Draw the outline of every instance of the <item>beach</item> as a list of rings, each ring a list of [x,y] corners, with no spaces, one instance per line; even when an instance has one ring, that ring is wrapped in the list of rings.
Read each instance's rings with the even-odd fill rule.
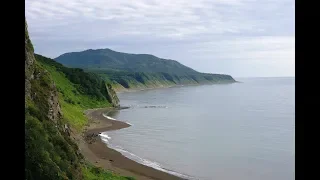
[[[107,118],[103,116],[103,113],[111,109],[109,108],[103,108],[99,109],[88,110],[84,112],[89,119],[89,123],[82,135],[73,134],[74,139],[78,141],[79,147],[81,152],[87,160],[96,166],[106,169],[123,176],[130,176],[134,177],[139,180],[181,180],[182,178],[155,169],[138,163],[124,156],[119,152],[110,148],[103,142],[98,134],[107,131],[113,130],[117,130],[130,127],[130,125],[126,123],[121,121],[113,120]]]

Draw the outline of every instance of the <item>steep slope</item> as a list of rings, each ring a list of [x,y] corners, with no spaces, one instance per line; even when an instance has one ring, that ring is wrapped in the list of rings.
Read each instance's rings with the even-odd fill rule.
[[[68,68],[57,62],[49,58],[36,54],[35,56],[38,61],[47,69],[55,75],[55,71],[56,71],[64,76],[73,84],[74,84],[75,90],[72,90],[77,97],[82,97],[78,95],[80,94],[85,94],[89,95],[91,100],[95,102],[101,102],[99,101],[105,102],[106,100],[110,103],[115,107],[119,107],[119,100],[113,92],[113,90],[111,86],[107,84],[107,87],[104,81],[101,77],[94,73],[89,72],[85,72],[81,69],[77,68]],[[59,78],[55,76],[52,77],[59,82]],[[74,91],[80,92],[78,94]],[[63,86],[61,83],[61,89]]]
[[[77,145],[73,143],[68,135],[67,130],[63,128],[62,114],[57,97],[57,89],[48,72],[41,67],[34,58],[33,51],[33,47],[29,38],[27,28],[27,24],[25,24],[25,71],[25,82],[26,86],[25,93],[25,161],[25,169],[26,179],[30,180],[35,179],[83,179],[82,168],[81,170],[80,162],[82,158],[78,153]]]
[[[50,77],[53,79],[56,84],[57,90],[59,94],[59,101],[61,105],[64,117],[75,129],[80,131],[83,126],[87,123],[87,118],[83,115],[83,111],[87,109],[112,106],[117,107],[119,106],[119,101],[113,90],[106,86],[106,84],[100,77],[95,74],[91,73],[86,73],[81,69],[67,68],[51,59],[40,55],[35,55],[37,61],[40,66],[50,73]]]
[[[63,180],[74,179],[78,180],[87,179],[111,179],[118,180],[133,179],[126,177],[122,177],[93,166],[86,162],[80,152],[76,143],[71,138],[69,133],[74,129],[79,132],[88,121],[83,114],[84,109],[89,108],[111,106],[110,102],[104,93],[108,92],[103,81],[100,79],[101,88],[96,88],[101,92],[102,96],[96,91],[85,88],[85,83],[82,82],[76,83],[71,82],[63,70],[63,66],[58,67],[49,63],[44,57],[38,56],[39,60],[34,57],[34,50],[28,34],[27,25],[25,21],[25,175],[27,180],[37,180],[41,179],[54,180]],[[66,69],[72,72],[75,71],[79,74],[78,70]],[[80,72],[85,77],[90,77],[90,75],[86,75]],[[99,82],[97,77],[96,82]]]

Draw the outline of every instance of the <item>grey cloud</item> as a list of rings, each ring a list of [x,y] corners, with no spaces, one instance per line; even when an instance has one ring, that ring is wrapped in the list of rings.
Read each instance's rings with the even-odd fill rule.
[[[161,57],[175,59],[200,71],[227,73],[237,75],[246,74],[252,76],[261,74],[268,75],[279,74],[279,70],[273,71],[278,61],[278,69],[282,69],[282,74],[292,74],[294,65],[294,10],[295,6],[293,0],[177,0],[137,0],[133,1],[121,0],[114,1],[96,0],[85,0],[81,1],[75,0],[26,0],[26,15],[29,26],[29,31],[37,52],[51,57],[55,57],[65,52],[85,50],[91,48],[108,48],[133,53],[149,53]],[[252,62],[259,68],[240,71],[241,64],[249,67]],[[261,70],[264,66],[268,70]]]

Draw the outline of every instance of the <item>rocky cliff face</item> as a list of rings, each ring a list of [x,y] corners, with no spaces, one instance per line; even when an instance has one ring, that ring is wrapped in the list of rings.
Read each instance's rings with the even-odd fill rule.
[[[107,90],[109,97],[109,103],[110,101],[114,108],[115,107],[120,107],[119,101],[120,102],[118,98],[116,93],[112,87],[111,84],[107,84]]]
[[[61,118],[62,112],[58,100],[58,93],[54,83],[49,77],[48,72],[40,67],[36,62],[34,55],[34,50],[28,34],[27,24],[25,20],[25,101],[27,105],[27,99],[33,100],[37,100],[39,101],[44,98],[47,105],[47,110],[47,117],[52,121],[56,122]],[[41,88],[42,85],[43,89],[41,91],[47,90],[47,93],[38,93],[34,90]],[[31,87],[33,86],[40,86],[40,87]]]
[[[49,105],[49,109],[48,116],[49,119],[54,121],[56,122],[62,117],[62,113],[58,99],[58,92],[54,83],[52,83],[50,89],[51,87],[51,89],[48,101]]]
[[[25,171],[26,179],[30,180],[43,179],[83,179],[81,164],[82,156],[79,155],[78,146],[74,143],[70,137],[70,129],[68,125],[62,123],[62,113],[58,99],[58,92],[54,82],[51,78],[50,74],[38,63],[34,56],[34,52],[32,44],[29,38],[27,27],[27,23],[25,23],[25,151]]]
[[[33,46],[30,41],[27,29],[27,24],[25,20],[25,98],[26,100],[31,97],[30,96],[31,82],[29,82],[33,79],[34,67],[34,63],[35,59],[33,55]]]

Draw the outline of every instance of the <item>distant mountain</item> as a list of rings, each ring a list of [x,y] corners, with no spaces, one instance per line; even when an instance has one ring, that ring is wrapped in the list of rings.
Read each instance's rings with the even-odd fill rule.
[[[63,54],[54,59],[66,66],[88,69],[86,68],[93,69],[108,70],[108,69],[125,71],[134,72],[145,72],[150,73],[159,72],[168,73],[183,74],[187,73],[189,74],[198,72],[174,60],[163,59],[152,55],[146,54],[131,54],[119,52],[114,51],[110,49],[100,49],[94,50],[91,49],[80,52],[72,52]]]
[[[58,62],[68,67],[78,68],[82,68],[86,71],[95,72],[111,83],[116,90],[131,89],[140,89],[161,87],[178,85],[199,84],[222,83],[230,83],[237,82],[229,75],[219,74],[201,73],[174,60],[163,59],[149,54],[131,54],[118,52],[108,49],[100,49],[94,50],[91,49],[80,52],[74,52],[66,53],[54,59]]]

